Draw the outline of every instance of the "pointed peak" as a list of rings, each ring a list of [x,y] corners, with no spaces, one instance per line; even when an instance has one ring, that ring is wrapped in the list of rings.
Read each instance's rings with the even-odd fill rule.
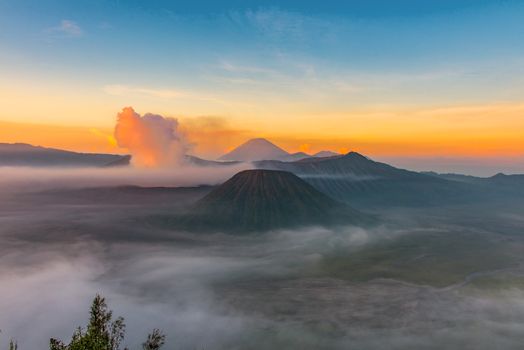
[[[337,156],[341,155],[339,153],[327,150],[323,150],[323,151],[318,152],[312,155],[314,157],[321,158]]]
[[[267,139],[265,138],[253,138],[251,139],[250,139],[241,144],[239,147],[246,145],[262,145],[260,146],[266,145],[268,146],[279,147]]]
[[[252,138],[245,142],[245,143],[256,142],[260,142],[271,143],[270,141],[264,138]]]
[[[507,177],[507,175],[501,172],[498,173],[492,176],[492,178],[503,178]]]
[[[280,160],[289,156],[289,153],[266,139],[262,138],[255,138],[247,141],[221,157],[220,160],[250,161],[267,160]]]
[[[358,159],[358,158],[370,160],[368,158],[363,155],[359,153],[354,151],[350,151],[350,152],[344,155],[344,157]]]

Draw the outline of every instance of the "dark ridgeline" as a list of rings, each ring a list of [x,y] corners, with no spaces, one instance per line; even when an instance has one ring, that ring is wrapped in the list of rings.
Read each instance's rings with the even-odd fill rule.
[[[123,155],[74,152],[51,148],[47,148],[43,147],[20,143],[9,144],[5,143],[0,143],[0,166],[16,166],[51,167],[55,166],[66,167],[94,167],[117,166],[125,165],[129,164],[130,157]]]
[[[449,201],[460,200],[471,197],[475,189],[462,183],[424,174],[397,168],[384,163],[376,162],[356,152],[350,152],[350,154],[320,158],[309,158],[294,162],[270,161],[260,161],[254,163],[257,168],[262,169],[279,170],[292,172],[310,184],[318,190],[338,200],[361,206],[404,206],[431,205]]]
[[[104,154],[96,153],[83,153],[43,147],[20,143],[9,144],[7,143],[0,143],[0,166],[20,166],[43,167],[125,167],[131,165],[131,155]],[[195,166],[207,167],[220,166],[227,166],[239,164],[241,162],[235,161],[217,161],[207,160],[194,156],[186,155],[185,160],[187,164]]]
[[[118,159],[106,164],[102,166],[104,167],[125,167],[130,166],[131,162],[131,155],[126,155],[122,156]]]
[[[263,170],[246,170],[237,174],[197,202],[193,211],[184,221],[188,228],[199,229],[210,229],[240,231],[262,231],[271,229],[319,224],[320,225],[343,224],[363,224],[371,221],[369,217],[344,204],[339,203],[316,189],[295,175],[286,171]]]

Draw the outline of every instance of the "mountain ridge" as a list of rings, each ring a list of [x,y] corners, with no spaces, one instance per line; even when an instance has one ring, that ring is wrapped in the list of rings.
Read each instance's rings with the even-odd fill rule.
[[[31,145],[26,143],[0,143],[0,166],[89,166],[102,167],[121,160],[127,156],[124,155],[97,153],[87,153],[77,152]]]
[[[459,200],[474,189],[460,183],[403,169],[399,169],[384,163],[376,162],[356,152],[350,152],[344,155],[322,158],[308,158],[293,162],[271,161],[264,161],[254,162],[255,168],[288,171],[300,177],[317,189],[337,200],[355,205],[370,206],[407,206],[436,204],[440,201]]]

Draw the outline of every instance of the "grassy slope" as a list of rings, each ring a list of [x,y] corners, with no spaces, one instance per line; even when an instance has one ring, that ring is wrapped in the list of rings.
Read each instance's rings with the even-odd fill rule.
[[[486,236],[480,236],[476,233],[460,232],[448,232],[444,233],[414,233],[388,241],[383,241],[352,254],[339,253],[325,257],[320,264],[317,273],[323,275],[354,281],[366,281],[377,278],[387,278],[396,279],[417,284],[425,284],[440,287],[462,282],[466,276],[475,272],[493,270],[515,266],[522,258],[514,242],[510,242]]]

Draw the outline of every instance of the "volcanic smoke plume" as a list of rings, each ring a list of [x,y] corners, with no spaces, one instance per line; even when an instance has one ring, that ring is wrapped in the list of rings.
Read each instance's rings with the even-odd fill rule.
[[[132,161],[134,165],[146,167],[167,166],[177,165],[183,162],[183,158],[187,149],[187,144],[183,136],[178,130],[178,120],[148,113],[142,116],[134,111],[133,107],[125,107],[118,115],[114,135],[119,146],[128,149],[132,155]]]

